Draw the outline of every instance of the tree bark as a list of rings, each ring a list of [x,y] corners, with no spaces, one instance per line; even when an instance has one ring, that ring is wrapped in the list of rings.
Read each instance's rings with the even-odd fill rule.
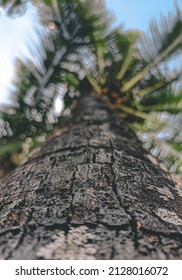
[[[72,118],[60,131],[60,135],[46,141],[39,153],[9,175],[1,179],[0,184],[1,191],[0,204],[0,258],[5,259],[182,259],[182,187],[171,179],[170,175],[151,162],[136,135],[130,130],[125,122],[118,118],[115,114],[99,97],[88,96],[79,100]]]

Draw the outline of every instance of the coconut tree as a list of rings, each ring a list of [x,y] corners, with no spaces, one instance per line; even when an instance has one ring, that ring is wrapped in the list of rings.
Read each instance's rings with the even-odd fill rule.
[[[146,37],[135,31],[125,32],[119,29],[110,27],[111,20],[106,12],[102,1],[74,0],[46,1],[38,3],[41,13],[46,14],[45,24],[48,29],[48,55],[41,60],[42,68],[31,65],[29,72],[25,66],[21,66],[21,78],[18,88],[19,105],[12,114],[18,116],[17,112],[24,112],[18,118],[17,123],[14,127],[12,115],[4,115],[5,122],[14,135],[25,134],[25,140],[52,128],[54,122],[58,121],[52,104],[58,99],[59,90],[64,86],[66,107],[72,104],[73,112],[71,120],[64,122],[46,141],[40,149],[15,171],[1,180],[2,195],[1,206],[2,223],[1,238],[1,253],[4,258],[63,258],[103,258],[107,259],[130,258],[180,258],[181,234],[182,219],[180,215],[181,195],[180,181],[170,175],[154,164],[154,160],[143,148],[135,133],[131,130],[130,125],[141,126],[145,120],[158,128],[162,126],[162,122],[155,111],[167,111],[171,113],[181,112],[181,95],[173,90],[173,83],[181,78],[181,68],[171,73],[166,64],[181,51],[182,43],[182,19],[180,9],[176,6],[175,13],[161,19],[160,29],[154,21],[150,25],[150,34]],[[7,12],[12,15],[26,7],[26,2],[16,1],[14,5],[7,6]],[[79,96],[77,105],[72,101]]]

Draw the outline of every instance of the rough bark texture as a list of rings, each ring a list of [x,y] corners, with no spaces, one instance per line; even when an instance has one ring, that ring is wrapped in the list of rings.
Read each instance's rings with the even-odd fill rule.
[[[62,131],[59,136],[54,137],[45,143],[37,156],[31,159],[8,176],[0,180],[1,193],[0,202],[0,257],[4,259],[182,259],[182,187],[171,180],[169,175],[150,162],[138,139],[122,120],[118,119],[112,111],[97,97],[87,97],[81,99],[74,114],[73,118]]]

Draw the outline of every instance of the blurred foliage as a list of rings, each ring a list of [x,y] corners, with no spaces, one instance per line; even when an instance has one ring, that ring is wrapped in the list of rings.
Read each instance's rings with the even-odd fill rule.
[[[8,16],[12,17],[21,16],[29,7],[27,3],[32,3],[39,13],[40,26],[44,26],[44,35],[40,36],[43,46],[42,53],[32,61],[25,61],[17,60],[16,71],[16,78],[13,82],[15,89],[13,93],[14,99],[13,105],[5,105],[1,108],[0,119],[0,163],[4,168],[4,172],[12,169],[26,158],[29,151],[45,140],[46,136],[55,128],[60,126],[63,118],[69,116],[72,102],[86,91],[88,83],[96,93],[103,97],[135,130],[147,149],[172,172],[182,174],[182,144],[181,126],[182,96],[180,88],[182,69],[171,69],[171,63],[175,64],[173,59],[178,59],[182,49],[182,13],[176,5],[175,13],[170,13],[167,17],[161,16],[161,22],[151,21],[148,34],[143,34],[137,31],[125,31],[120,27],[116,28],[112,27],[113,17],[107,13],[104,2],[100,0],[61,0],[27,1],[23,0],[9,1],[4,0],[3,4]],[[34,39],[29,47],[34,48]]]

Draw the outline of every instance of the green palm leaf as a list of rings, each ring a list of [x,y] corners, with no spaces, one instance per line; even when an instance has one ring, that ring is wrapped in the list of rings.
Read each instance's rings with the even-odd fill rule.
[[[141,102],[142,106],[139,108],[143,111],[149,112],[152,111],[165,111],[173,113],[175,113],[175,114],[182,111],[182,92],[176,92],[176,94],[169,84],[168,88],[162,89],[158,91],[155,91],[149,94],[143,98]]]

